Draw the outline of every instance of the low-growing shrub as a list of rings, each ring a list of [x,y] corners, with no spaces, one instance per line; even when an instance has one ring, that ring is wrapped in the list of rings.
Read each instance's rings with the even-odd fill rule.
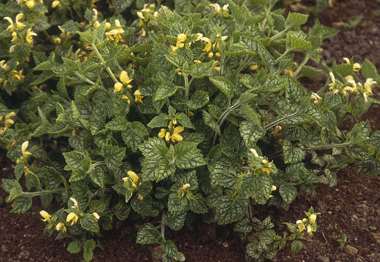
[[[273,258],[289,239],[293,254],[301,250],[303,234],[315,232],[317,214],[313,208],[305,213],[307,217],[294,223],[286,223],[291,234],[278,235],[269,217],[262,222],[253,216],[254,211],[264,205],[273,205],[287,209],[300,190],[313,196],[315,184],[324,183],[334,187],[337,179],[336,170],[351,166],[370,176],[378,174],[380,169],[379,130],[372,134],[369,122],[359,122],[358,118],[376,101],[372,96],[372,87],[380,77],[370,60],[358,65],[352,59],[332,66],[310,67],[309,60],[319,65],[322,40],[336,34],[335,30],[323,26],[317,22],[305,32],[299,28],[307,22],[308,15],[290,12],[285,18],[282,2],[276,0],[226,1],[211,5],[206,1],[173,1],[164,6],[161,2],[145,4],[140,1],[53,1],[17,0],[0,4],[0,12],[3,17],[0,44],[5,58],[1,63],[0,76],[2,89],[0,105],[0,145],[7,150],[7,157],[16,163],[14,170],[15,179],[2,179],[4,190],[8,192],[7,202],[15,201],[11,212],[20,213],[27,211],[36,197],[44,208],[40,213],[46,224],[45,232],[59,239],[69,237],[68,251],[75,253],[82,251],[86,262],[92,259],[98,232],[113,228],[115,220],[124,220],[131,216],[140,219],[157,216],[158,226],[146,222],[137,233],[137,243],[159,245],[154,256],[166,261],[185,261],[184,256],[171,240],[165,238],[165,228],[182,229],[186,219],[200,213],[208,223],[226,224],[235,223],[235,228],[247,242],[247,259],[258,261]],[[297,80],[302,77],[314,77],[322,74],[327,76],[326,84],[314,92],[310,92]],[[338,126],[350,116],[356,121],[351,131],[343,132]],[[52,211],[52,200],[67,207]]]

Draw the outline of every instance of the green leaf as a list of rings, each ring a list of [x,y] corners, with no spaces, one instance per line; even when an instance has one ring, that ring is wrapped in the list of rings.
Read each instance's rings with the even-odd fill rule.
[[[83,152],[79,151],[70,151],[72,152],[63,153],[63,155],[67,164],[64,169],[67,170],[71,170],[80,169],[81,167],[81,161],[86,158],[86,156]]]
[[[291,245],[291,251],[293,255],[297,253],[302,250],[303,246],[303,243],[299,240],[294,240]]]
[[[365,60],[361,67],[361,71],[364,78],[369,79],[367,78],[371,78],[375,81],[379,83],[380,81],[380,77],[376,68],[368,59],[365,59]]]
[[[14,202],[14,205],[11,211],[9,212],[14,213],[23,213],[27,211],[27,210],[31,208],[32,204],[32,198],[28,196],[18,196]]]
[[[146,196],[141,200],[136,197],[133,198],[131,202],[131,205],[134,211],[143,216],[150,216],[152,213],[152,200],[150,196]]]
[[[80,224],[82,228],[88,231],[95,233],[99,232],[100,229],[98,223],[95,218],[94,215],[90,214],[85,214],[84,216],[80,218]]]
[[[211,82],[225,94],[228,98],[232,98],[234,96],[234,92],[235,88],[233,83],[229,80],[227,79],[223,76],[218,76],[214,77],[211,77],[209,78]]]
[[[91,172],[90,170],[89,175],[92,181],[99,186],[99,187],[104,188],[105,184],[105,181],[104,172],[101,168],[97,167],[95,169],[91,169]]]
[[[79,242],[80,241],[74,241],[70,243],[69,244],[67,247],[67,251],[73,254],[79,253],[81,250],[81,246]]]
[[[77,23],[72,20],[68,20],[68,21],[64,23],[61,27],[66,31],[72,34],[76,33],[77,29],[78,31],[78,27]]]
[[[194,198],[190,199],[189,206],[192,211],[199,214],[203,213],[208,213],[208,206],[205,198],[199,193],[195,195],[194,194]]]
[[[185,211],[185,210],[187,206],[187,199],[184,197],[181,198],[179,197],[177,192],[173,193],[172,192],[169,196],[168,203],[168,208],[169,212],[174,212]]]
[[[169,256],[175,258],[179,257],[178,256],[178,250],[175,244],[170,240],[166,240],[162,245],[162,248],[165,253]]]
[[[91,192],[90,192],[89,188],[85,182],[81,181],[76,181],[78,182],[72,182],[71,185],[72,193],[73,193],[72,197],[73,197],[77,200],[80,210],[85,210],[89,202]]]
[[[22,176],[24,172],[25,164],[21,163],[17,164],[14,168],[14,170],[15,176],[17,181],[19,181]]]
[[[221,196],[218,201],[217,203],[216,210],[216,217],[218,224],[222,225],[231,223],[237,221],[241,219],[246,215],[248,207],[248,201],[244,200],[240,200],[234,199],[229,196]]]
[[[244,121],[240,123],[240,127],[239,128],[240,134],[243,139],[245,143],[248,147],[252,146],[260,139],[265,136],[265,129],[261,127],[258,127],[254,122],[248,121]]]
[[[160,232],[156,229],[155,229],[153,225],[149,223],[146,223],[138,230],[136,239],[136,243],[141,244],[160,244],[164,242],[164,239]]]
[[[151,159],[155,159],[157,160],[164,157],[168,149],[167,149],[166,144],[164,140],[157,137],[152,137],[154,138],[151,138],[143,144],[139,146],[139,148],[143,155],[147,158]],[[162,150],[165,148],[166,150]]]
[[[166,127],[168,124],[167,115],[162,113],[154,117],[147,125],[147,126],[151,128]]]
[[[208,62],[203,62],[199,64],[192,64],[189,69],[190,70],[183,70],[183,72],[184,72],[191,75],[194,78],[202,78],[210,75],[212,71],[214,61],[210,61]]]
[[[288,32],[286,38],[286,48],[288,51],[291,50],[297,50],[299,49],[303,50],[307,50],[312,48],[312,43],[302,38],[301,37],[300,35],[294,32]]]
[[[173,96],[176,92],[178,88],[179,87],[175,86],[172,82],[167,82],[161,85],[160,85],[156,92],[154,97],[154,101],[158,101],[163,99],[169,97]]]
[[[44,166],[38,171],[38,175],[46,185],[47,188],[50,189],[58,189],[63,182],[60,173],[54,168],[46,166]]]
[[[242,37],[240,40],[239,44],[245,51],[246,52],[250,54],[258,54],[264,61],[268,66],[272,66],[275,64],[275,60],[271,54],[259,40],[250,38],[251,37]]]
[[[198,109],[203,107],[204,106],[209,102],[209,98],[208,93],[204,91],[198,90],[192,95],[190,99],[187,103],[187,106],[192,110]]]
[[[28,46],[20,45],[16,45],[13,56],[13,58],[17,60],[17,62],[22,63],[24,63],[29,57],[31,50],[32,49]]]
[[[301,99],[305,94],[305,89],[297,80],[292,77],[288,76],[287,78],[288,86],[285,94],[286,98],[290,103],[294,103],[300,101]]]
[[[184,226],[186,215],[187,212],[167,212],[165,215],[165,224],[169,226],[172,230],[178,231],[179,230]]]
[[[287,82],[286,79],[278,76],[272,75],[270,75],[264,84],[262,88],[263,88],[263,90],[271,92],[278,92],[285,89],[286,87]]]
[[[135,122],[129,123],[126,125],[126,129],[125,131],[121,133],[122,137],[123,140],[128,147],[131,148],[132,152],[136,152],[137,151],[139,146],[143,143],[145,137],[149,135],[148,129],[145,126],[145,125],[138,121],[133,121]]]
[[[39,188],[40,186],[40,181],[37,175],[35,175],[32,171],[31,173],[30,171],[25,174],[26,185],[29,192],[33,187],[35,188]]]
[[[297,196],[297,190],[295,186],[287,185],[281,185],[279,189],[279,192],[284,201],[288,204],[290,204]]]
[[[182,71],[187,64],[186,59],[180,55],[165,55],[165,57],[170,63],[176,67],[181,69]]]
[[[91,261],[93,258],[93,251],[95,248],[96,242],[92,239],[86,241],[83,248],[84,250],[83,254],[85,261]]]
[[[176,166],[182,169],[186,169],[193,168],[200,166],[207,164],[206,163],[203,158],[203,156],[200,152],[200,150],[196,148],[197,144],[196,143],[188,142],[179,142],[174,146],[175,158],[175,162]]]
[[[289,13],[287,18],[286,21],[285,26],[288,27],[294,26],[298,26],[302,25],[306,23],[308,18],[308,15],[299,13]]]
[[[220,135],[221,133],[220,128],[218,124],[214,119],[207,111],[203,110],[202,109],[204,123],[208,126],[215,132]]]
[[[110,169],[114,169],[118,167],[122,164],[122,160],[124,159],[125,155],[126,148],[120,148],[117,146],[107,145],[103,147],[102,146],[100,153],[105,159],[106,166]]]
[[[121,201],[115,205],[114,209],[113,209],[115,214],[117,218],[118,219],[122,221],[128,218],[129,215],[131,210],[131,206],[126,204],[125,202]]]
[[[127,129],[128,120],[123,117],[120,116],[113,119],[105,125],[105,127],[111,130],[118,131],[123,131]]]
[[[294,147],[290,141],[286,139],[283,139],[282,145],[284,157],[284,160],[285,164],[291,164],[296,163],[301,161],[305,158],[306,154],[302,149],[298,147]]]
[[[178,122],[184,127],[187,128],[195,129],[194,125],[193,125],[191,120],[190,119],[187,115],[183,113],[179,113],[177,117]]]

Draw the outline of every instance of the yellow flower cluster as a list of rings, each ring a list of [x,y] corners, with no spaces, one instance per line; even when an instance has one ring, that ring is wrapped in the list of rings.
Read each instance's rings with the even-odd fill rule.
[[[126,182],[130,181],[131,183],[133,188],[137,188],[138,184],[139,178],[136,173],[132,171],[128,171],[127,173],[129,177],[125,177],[122,179],[125,183]]]
[[[33,45],[33,36],[37,36],[37,34],[36,33],[32,31],[31,27],[26,30],[26,33],[24,29],[27,26],[19,20],[25,15],[23,13],[19,13],[16,17],[15,22],[9,17],[4,17],[4,19],[8,21],[10,24],[7,28],[6,30],[12,32],[12,37],[11,42],[18,42],[24,37],[20,37],[25,35],[26,42],[30,44],[31,45]],[[15,47],[14,45],[10,48],[9,52],[12,53]],[[34,4],[34,1],[27,1],[29,2],[33,2]]]
[[[37,0],[39,1],[31,0],[17,0],[17,3],[21,6],[25,5],[26,6],[27,6],[29,10],[32,10],[37,2],[43,4],[43,0]]]
[[[219,4],[209,4],[209,6],[215,13],[220,14],[225,16],[228,15],[229,11],[229,4],[224,5],[222,8],[221,8]]]
[[[296,223],[297,226],[300,232],[303,232],[305,229],[309,235],[313,235],[312,234],[316,229],[316,223],[315,225],[316,219],[316,214],[312,214],[308,217],[310,218],[305,218],[301,220],[297,220]]]
[[[199,40],[206,42],[206,44],[203,50],[204,52],[208,53],[208,57],[210,58],[214,57],[214,54],[216,57],[220,57],[221,56],[220,49],[220,41],[224,42],[228,37],[229,36],[220,36],[219,33],[216,37],[216,40],[214,44],[213,45],[211,41],[209,38],[205,37],[201,37],[201,39]]]
[[[316,93],[312,92],[314,93],[312,93],[310,98],[314,101],[314,104],[318,105],[322,99],[322,97],[321,97]]]
[[[105,33],[107,37],[110,42],[114,41],[118,42],[123,39],[122,38],[121,33],[122,35],[125,31],[122,28],[120,21],[117,18],[115,21],[115,27],[116,28],[112,29],[111,28],[111,24],[107,22],[106,24],[106,28],[107,30],[111,29],[110,31],[109,31]]]
[[[132,88],[132,85],[129,84],[134,80],[130,78],[127,72],[123,70],[120,74],[120,78],[119,76],[121,82],[118,82],[114,84],[114,92],[115,94],[120,93],[123,91],[123,85],[126,85],[128,89],[129,88]]]
[[[155,10],[155,4],[145,4],[142,10],[138,12],[137,11],[137,16],[141,19],[139,23],[138,22],[138,26],[142,28],[138,34],[144,37],[146,36],[146,31],[145,26],[147,27],[151,27],[154,23],[155,20],[158,16],[158,12],[153,10]]]
[[[12,117],[16,116],[16,113],[14,112],[8,113],[10,114],[5,115],[5,119],[3,116],[0,116],[0,121],[3,121],[4,119],[4,126],[2,127],[0,127],[0,135],[3,135],[6,131],[8,129],[15,123]]]
[[[373,94],[372,90],[372,86],[377,83],[377,82],[372,79],[373,78],[368,78],[364,84],[355,81],[353,76],[349,75],[345,77],[345,82],[346,80],[347,84],[343,84],[337,80],[336,80],[334,75],[331,71],[329,74],[331,79],[331,83],[329,84],[329,88],[332,92],[334,94],[342,93],[345,97],[347,94],[347,92],[357,94],[362,94],[364,99],[364,102],[367,103],[368,101],[368,96],[370,96]]]
[[[165,129],[161,129],[158,135],[158,137],[163,138],[165,138],[166,141],[168,141],[172,140],[172,142],[178,141],[182,141],[183,139],[183,138],[179,133],[183,132],[184,131],[184,127],[180,126],[176,127],[175,126],[177,123],[176,119],[172,121],[171,120],[168,126],[169,131],[168,131]]]
[[[134,93],[135,98],[135,102],[142,103],[144,102],[142,100],[144,97],[139,90],[136,90]]]

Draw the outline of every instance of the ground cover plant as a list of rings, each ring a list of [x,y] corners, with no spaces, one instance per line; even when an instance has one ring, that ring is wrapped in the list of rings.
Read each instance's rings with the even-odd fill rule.
[[[377,71],[368,59],[361,65],[347,59],[345,63],[323,68],[330,79],[317,93],[307,93],[296,79],[300,76],[314,76],[322,72],[305,65],[310,58],[318,62],[321,41],[336,32],[317,24],[305,34],[298,28],[308,20],[306,15],[294,13],[284,19],[280,3],[263,1],[248,5],[231,2],[227,5],[174,5],[177,12],[163,6],[146,5],[131,11],[137,20],[128,27],[122,16],[102,20],[100,11],[78,6],[74,10],[86,10],[86,23],[70,21],[58,23],[60,36],[50,36],[48,27],[44,41],[54,42],[55,55],[46,56],[46,46],[32,42],[34,33],[23,19],[29,13],[42,16],[44,6],[30,1],[13,5],[15,17],[5,19],[3,32],[5,49],[11,52],[10,60],[2,62],[3,86],[11,96],[18,95],[19,108],[15,108],[4,98],[2,145],[7,148],[7,156],[17,164],[15,168],[16,180],[3,180],[4,189],[9,193],[8,201],[15,200],[13,212],[25,212],[32,204],[32,197],[38,196],[47,209],[53,197],[68,206],[51,215],[42,210],[48,235],[58,230],[58,238],[69,237],[73,240],[68,249],[72,252],[83,250],[85,260],[91,259],[95,243],[93,239],[100,229],[111,229],[114,219],[156,217],[161,216],[160,232],[151,224],[144,225],[137,234],[138,243],[160,245],[156,252],[162,259],[183,260],[172,241],[164,239],[165,225],[175,230],[194,219],[194,213],[202,213],[205,221],[223,224],[237,222],[235,229],[247,237],[247,256],[257,260],[274,257],[274,249],[282,247],[287,239],[301,239],[305,228],[310,233],[316,229],[314,210],[307,212],[307,218],[289,226],[291,236],[277,236],[268,218],[263,223],[252,216],[252,210],[268,203],[287,208],[297,195],[297,187],[307,193],[314,194],[313,184],[321,182],[334,185],[336,177],[334,171],[350,165],[360,167],[366,175],[378,174],[378,132],[370,135],[369,122],[358,122],[350,132],[340,132],[336,126],[349,116],[359,117],[373,102],[371,86],[378,80]],[[303,53],[304,59],[299,65],[294,63],[294,52]],[[297,252],[303,242],[293,240],[292,251]],[[55,26],[51,21],[40,18],[42,24]],[[25,180],[26,190],[19,185]]]

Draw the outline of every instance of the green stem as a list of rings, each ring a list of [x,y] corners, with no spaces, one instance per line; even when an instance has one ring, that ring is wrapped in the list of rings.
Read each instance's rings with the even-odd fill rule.
[[[35,192],[22,192],[18,195],[23,196],[28,196],[32,197],[41,196],[49,194],[61,193],[63,191],[62,187],[61,189],[50,190],[46,190]]]
[[[293,74],[293,78],[296,78],[310,58],[310,54],[311,53],[307,52],[303,60],[297,69]]]
[[[295,112],[290,114],[283,117],[272,122],[263,128],[266,128],[264,129],[268,130],[274,127],[282,122],[282,121],[295,116],[300,112],[298,111]]]
[[[161,234],[165,240],[165,215],[164,217],[165,213],[163,210],[162,214],[161,225]]]

